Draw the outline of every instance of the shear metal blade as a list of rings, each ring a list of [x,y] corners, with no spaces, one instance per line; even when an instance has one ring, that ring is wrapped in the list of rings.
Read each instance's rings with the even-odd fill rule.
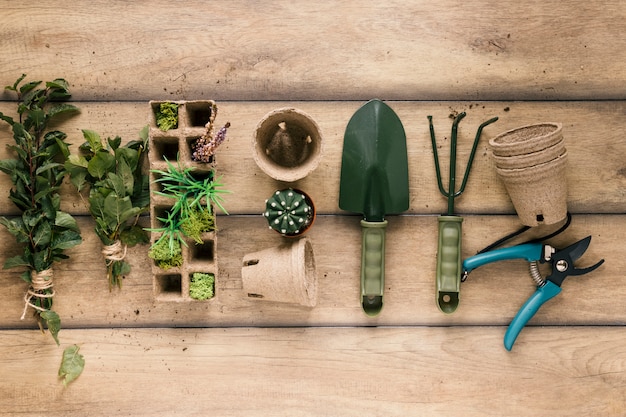
[[[591,236],[587,236],[586,238],[582,239],[575,243],[560,251],[559,252],[568,256],[573,261],[575,261],[581,257],[585,253],[589,246],[591,240]]]

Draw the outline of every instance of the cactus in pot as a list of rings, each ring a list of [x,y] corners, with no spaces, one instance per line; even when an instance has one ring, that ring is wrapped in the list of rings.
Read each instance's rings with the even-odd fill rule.
[[[315,216],[315,209],[311,198],[305,193],[297,189],[287,188],[289,189],[277,190],[266,202],[266,208],[263,215],[267,220],[270,228],[287,237],[297,236],[305,232],[313,223]]]

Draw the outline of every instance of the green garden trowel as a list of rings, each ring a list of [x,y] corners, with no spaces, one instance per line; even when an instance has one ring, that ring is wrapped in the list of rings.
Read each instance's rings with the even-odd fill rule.
[[[405,133],[402,123],[394,111],[380,100],[371,100],[361,107],[351,118],[346,128],[343,147],[340,187],[339,207],[343,210],[364,214],[364,218],[361,222],[362,233],[361,280],[361,301],[364,312],[370,316],[375,316],[381,311],[383,304],[384,276],[385,272],[385,230],[387,225],[386,214],[397,214],[409,209],[408,164]]]

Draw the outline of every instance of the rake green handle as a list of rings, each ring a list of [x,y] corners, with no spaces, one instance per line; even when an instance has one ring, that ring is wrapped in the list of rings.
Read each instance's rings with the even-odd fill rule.
[[[460,283],[462,270],[461,255],[461,250],[462,224],[463,218],[459,216],[439,216],[438,220],[439,226],[436,279],[436,299],[439,309],[444,313],[449,314],[453,312],[457,309],[459,302]]]
[[[385,233],[388,221],[372,222],[361,219],[362,235],[361,281],[361,297],[363,311],[369,316],[375,316],[379,314],[383,306],[384,272],[385,274]]]

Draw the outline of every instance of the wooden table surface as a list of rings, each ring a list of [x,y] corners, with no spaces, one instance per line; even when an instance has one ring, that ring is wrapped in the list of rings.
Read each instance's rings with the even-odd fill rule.
[[[227,142],[219,149],[218,170],[231,193],[225,199],[230,216],[219,216],[217,298],[211,303],[157,301],[146,245],[128,249],[133,272],[124,279],[123,289],[109,292],[98,238],[83,203],[68,185],[63,190],[63,208],[76,216],[85,242],[69,251],[70,260],[55,265],[55,310],[62,316],[61,346],[38,331],[34,318],[20,319],[26,285],[15,270],[0,270],[0,415],[59,416],[173,415],[260,416],[622,416],[626,407],[626,260],[622,238],[626,230],[626,37],[626,3],[619,1],[390,1],[386,2],[230,1],[137,1],[17,2],[0,2],[0,85],[11,85],[23,72],[31,79],[67,78],[80,115],[60,124],[74,146],[82,143],[81,128],[132,141],[149,120],[150,100],[217,100],[218,123],[231,122]],[[445,162],[452,114],[468,112],[459,129],[459,164],[465,164],[477,125],[496,115],[500,119],[484,131],[465,193],[456,200],[456,211],[463,216],[463,257],[522,225],[492,163],[488,139],[510,128],[545,121],[562,122],[567,152],[568,208],[573,215],[572,227],[551,242],[560,247],[591,234],[592,241],[579,266],[606,261],[595,273],[565,281],[561,295],[543,306],[522,333],[510,353],[501,344],[507,325],[534,289],[524,261],[501,262],[480,268],[462,287],[460,308],[446,316],[435,307],[437,218],[447,203],[437,190],[427,116],[432,115]],[[385,308],[375,319],[364,315],[359,304],[360,218],[337,208],[343,137],[349,117],[371,97],[385,100],[397,113],[406,129],[409,164],[410,209],[401,216],[389,216],[386,257]],[[272,190],[293,185],[313,196],[319,215],[308,235],[314,249],[319,288],[318,306],[309,308],[249,299],[242,289],[241,265],[244,254],[281,244],[282,238],[268,230],[260,212]],[[252,156],[252,134],[264,114],[282,107],[297,107],[310,115],[322,129],[325,151],[319,167],[305,179],[289,184],[275,181],[258,168]],[[56,376],[64,347],[78,343],[86,360],[85,372],[66,389]],[[18,213],[8,198],[9,178],[0,175],[0,216]],[[4,228],[0,229],[0,262],[18,253],[12,237]],[[14,95],[0,93],[0,112],[15,114]],[[12,143],[10,127],[1,124],[0,143]],[[11,156],[5,146],[0,146],[0,159]]]

